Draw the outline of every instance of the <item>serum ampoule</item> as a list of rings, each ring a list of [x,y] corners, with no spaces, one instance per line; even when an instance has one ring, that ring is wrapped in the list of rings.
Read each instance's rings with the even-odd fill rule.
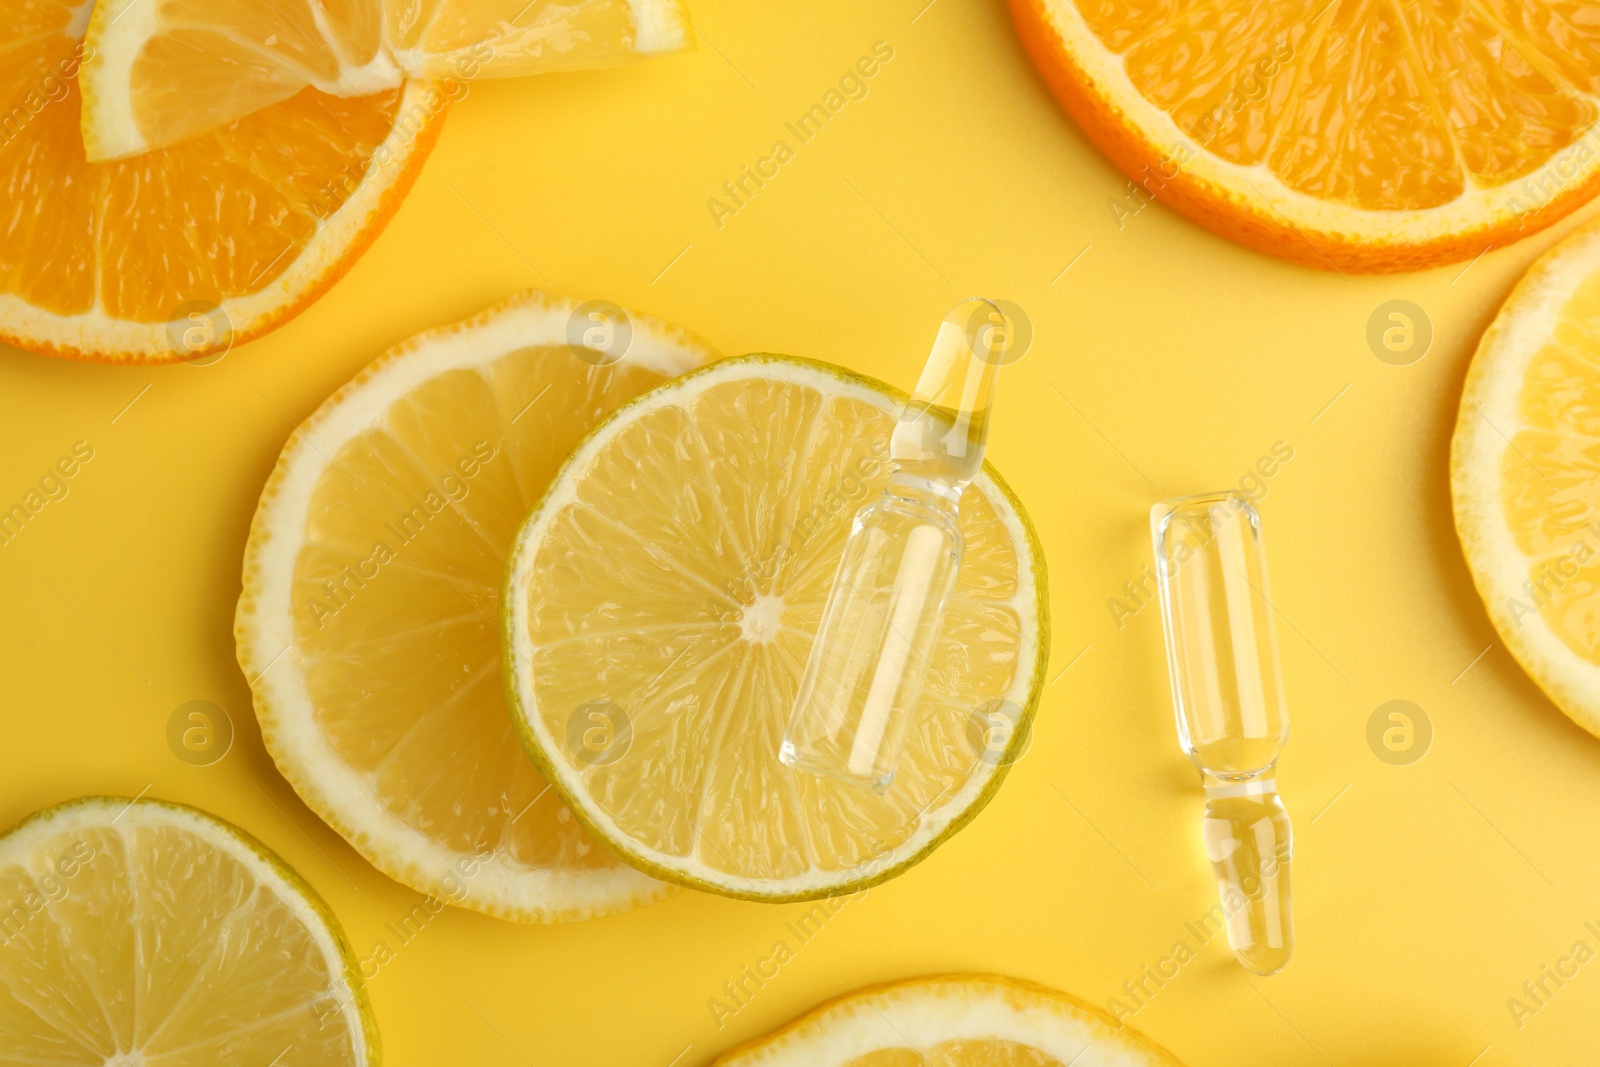
[[[1231,948],[1242,965],[1258,975],[1272,975],[1284,967],[1292,954],[1294,941],[1291,902],[1292,826],[1277,789],[1276,764],[1288,738],[1289,724],[1259,515],[1249,500],[1235,491],[1172,500],[1154,506],[1150,518],[1176,722],[1181,745],[1199,770],[1207,801],[1202,836],[1216,879]]]
[[[780,749],[780,760],[788,766],[882,791],[890,786],[925,679],[963,550],[957,515],[961,492],[980,469],[997,374],[1013,339],[1012,325],[995,302],[971,299],[955,306],[944,318],[916,389],[891,433],[889,455],[893,471],[883,494],[856,514]]]

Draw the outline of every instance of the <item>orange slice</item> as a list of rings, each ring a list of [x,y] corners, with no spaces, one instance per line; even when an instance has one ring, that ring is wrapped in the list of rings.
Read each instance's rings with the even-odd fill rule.
[[[1452,447],[1451,478],[1456,524],[1468,563],[1491,618],[1503,640],[1533,678],[1569,716],[1590,731],[1600,735],[1600,223],[1579,231],[1538,260],[1504,305],[1480,343],[1467,378]]]
[[[446,100],[436,88],[413,80],[376,95],[351,99],[306,89],[206,136],[126,163],[90,164],[81,145],[77,80],[89,5],[70,6],[62,0],[0,0],[0,290],[0,339],[38,352],[116,362],[165,362],[204,356],[263,333],[292,317],[338,278],[370,243],[396,208],[435,140]]]
[[[1379,0],[1009,0],[1023,41],[1068,112],[1133,181],[1109,209],[1119,225],[1145,202],[1164,202],[1224,237],[1291,260],[1324,268],[1375,272],[1411,270],[1472,256],[1543,228],[1600,191],[1600,25],[1586,0],[1487,0],[1473,4],[1424,4]]]
[[[106,0],[98,5],[87,36],[91,54],[84,66],[84,140],[90,160],[117,158],[180,142],[293,95],[307,87],[338,96],[359,96],[396,89],[407,76],[443,80],[455,91],[460,80],[602,66],[687,47],[691,39],[688,16],[679,0],[345,0],[337,4],[300,0]]]

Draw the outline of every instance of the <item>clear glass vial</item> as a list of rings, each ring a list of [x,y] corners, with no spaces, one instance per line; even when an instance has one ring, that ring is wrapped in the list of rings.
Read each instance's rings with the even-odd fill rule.
[[[1240,963],[1255,974],[1274,974],[1286,964],[1294,946],[1290,894],[1291,824],[1276,789],[1275,764],[1288,738],[1288,720],[1260,519],[1249,499],[1230,491],[1158,503],[1150,512],[1158,585],[1177,728],[1182,746],[1200,771],[1207,800],[1203,840],[1216,877],[1231,948]]]
[[[962,491],[981,466],[996,377],[1012,335],[1011,325],[995,302],[973,299],[957,305],[944,318],[915,391],[902,412],[890,438],[891,479],[881,496],[856,513],[778,755],[787,766],[881,791],[890,787],[921,692],[963,550],[957,510]]]

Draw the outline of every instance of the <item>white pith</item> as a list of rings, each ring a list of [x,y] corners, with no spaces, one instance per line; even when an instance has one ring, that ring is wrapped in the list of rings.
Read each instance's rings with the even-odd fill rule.
[[[394,182],[409,171],[422,138],[414,121],[407,130],[405,120],[415,115],[434,115],[439,92],[422,81],[407,82],[396,112],[396,123],[383,143],[390,153],[384,164],[372,163],[365,178],[334,214],[318,222],[315,235],[275,279],[251,293],[225,298],[219,303],[236,336],[252,336],[287,307],[295,305],[347,257],[351,245],[380,220],[384,201]],[[48,348],[86,357],[134,361],[166,362],[174,360],[166,321],[142,322],[110,317],[99,305],[77,315],[61,315],[40,308],[12,293],[0,293],[0,335],[23,339],[29,348]]]
[[[391,406],[424,382],[450,370],[486,367],[514,350],[539,345],[565,345],[574,301],[530,291],[463,323],[421,334],[397,347],[329,399],[289,440],[253,525],[236,633],[270,751],[297,789],[314,793],[307,799],[315,811],[333,813],[334,824],[376,865],[422,892],[440,893],[443,878],[469,854],[449,849],[401,821],[383,806],[365,775],[342,762],[315,723],[312,700],[296,657],[291,591],[293,568],[304,542],[307,503],[329,460],[352,438],[380,424]],[[607,869],[563,870],[527,866],[496,853],[468,881],[464,906],[514,918],[563,921],[616,912],[661,898],[671,889],[621,864]],[[621,362],[673,376],[715,356],[696,338],[647,316],[633,315],[633,338]]]
[[[307,889],[289,882],[278,869],[261,854],[260,848],[223,823],[189,809],[161,802],[96,797],[68,803],[28,821],[0,839],[0,867],[19,865],[37,874],[28,860],[36,848],[53,837],[92,829],[117,831],[132,851],[132,832],[141,825],[181,829],[237,861],[261,887],[284,905],[308,932],[332,980],[327,993],[338,1001],[340,1017],[349,1035],[358,1066],[368,1064],[371,1051],[360,1005],[352,989],[361,981],[342,949],[339,936],[328,926],[328,918],[307,896]],[[143,1063],[143,1058],[134,1049],[132,1057],[109,1062]]]
[[[161,0],[104,0],[106,11],[85,76],[92,79],[97,91],[85,95],[84,129],[88,159],[93,162],[122,158],[146,151],[149,147],[135,117],[131,86],[133,66],[146,41],[162,30],[179,27],[163,16]],[[330,95],[357,97],[391,90],[402,84],[406,76],[387,50],[382,49],[365,65],[358,67],[341,61],[339,76],[330,81],[297,67],[306,84]],[[333,55],[333,38],[320,5],[313,3],[308,7],[323,37],[322,45]],[[282,57],[273,55],[271,62],[285,66],[291,65]]]
[[[172,20],[163,10],[162,0],[108,0],[96,35],[94,56],[85,66],[85,76],[96,89],[85,96],[84,131],[89,160],[104,161],[139,154],[150,147],[138,124],[129,87],[132,83],[134,66],[147,41],[159,33],[184,27],[226,33],[225,24],[190,25]],[[333,78],[317,75],[283,54],[259,51],[261,60],[298,77],[304,85],[331,95],[357,97],[394,89],[407,78],[465,77],[486,65],[481,51],[463,46],[448,53],[436,53],[421,45],[401,49],[387,39],[387,18],[381,23],[385,36],[370,59],[357,66],[344,57],[323,6],[313,1],[308,7],[321,39],[310,44],[329,58],[338,57],[338,72]],[[689,18],[679,0],[627,0],[635,31],[631,52],[646,55],[682,50],[690,43]],[[500,47],[515,50],[517,42],[515,34],[498,42]],[[236,38],[235,43],[253,49],[253,42]],[[418,40],[427,40],[427,28],[421,29]],[[488,55],[493,55],[496,42],[488,42]],[[449,61],[458,55],[464,62],[459,66]]]
[[[1575,653],[1537,612],[1512,614],[1512,600],[1534,607],[1523,586],[1529,579],[1531,561],[1518,546],[1508,524],[1501,498],[1500,464],[1510,442],[1523,427],[1518,409],[1523,381],[1533,356],[1552,338],[1562,308],[1579,284],[1600,269],[1600,222],[1585,227],[1548,252],[1530,268],[1484,336],[1473,359],[1453,441],[1452,490],[1457,527],[1491,620],[1502,638],[1539,683],[1579,724],[1600,734],[1600,667]]]
[[[1069,1002],[1021,984],[987,978],[956,976],[914,981],[849,997],[806,1018],[770,1039],[718,1061],[715,1067],[842,1067],[858,1057],[880,1050],[901,1049],[926,1050],[945,1042],[983,1039],[1009,1041],[1037,1050],[1060,1064],[1076,1067],[1172,1067],[1172,1061],[1131,1040],[1126,1029],[1113,1029],[1108,1021]]]
[[[553,519],[577,498],[577,490],[588,469],[609,444],[638,417],[671,403],[687,408],[695,395],[739,377],[790,382],[815,389],[827,397],[847,397],[866,402],[894,418],[903,403],[860,380],[844,380],[802,363],[755,358],[749,362],[736,359],[689,378],[662,386],[595,430],[575,452],[515,541],[507,574],[507,613],[515,692],[512,711],[549,759],[565,795],[581,801],[586,795],[581,773],[561,756],[565,749],[547,728],[539,711],[530,669],[535,649],[528,631],[528,591],[540,544]],[[632,838],[612,817],[591,802],[582,805],[583,815],[612,848],[646,869],[673,872],[692,883],[746,897],[784,899],[821,895],[899,867],[914,858],[969,809],[1004,766],[980,761],[970,778],[940,806],[924,813],[916,830],[898,846],[855,868],[827,871],[815,869],[791,878],[757,880],[731,874],[704,863],[696,852],[686,856],[664,852]],[[1027,708],[1040,653],[1036,621],[1036,568],[1025,524],[985,469],[971,482],[986,498],[1009,535],[1017,557],[1017,591],[1006,602],[1023,622],[1013,680],[1003,699]]]
[[[1436,207],[1406,210],[1374,210],[1311,196],[1290,187],[1264,163],[1248,166],[1232,163],[1201,147],[1166,112],[1142,96],[1129,76],[1124,56],[1109,49],[1092,30],[1074,0],[1046,0],[1046,17],[1067,51],[1080,64],[1095,94],[1110,104],[1164,156],[1169,157],[1183,145],[1192,155],[1181,167],[1190,176],[1213,187],[1219,198],[1234,203],[1239,209],[1277,222],[1283,219],[1315,240],[1319,235],[1359,243],[1396,245],[1419,244],[1451,233],[1490,228],[1513,219],[1535,206],[1524,186],[1538,187],[1552,176],[1556,190],[1579,187],[1600,169],[1600,130],[1593,126],[1579,137],[1593,150],[1586,164],[1569,176],[1561,176],[1558,169],[1573,150],[1569,145],[1527,175],[1501,186],[1477,186],[1467,174],[1463,192],[1457,199]],[[1600,106],[1600,100],[1564,83],[1567,90]]]

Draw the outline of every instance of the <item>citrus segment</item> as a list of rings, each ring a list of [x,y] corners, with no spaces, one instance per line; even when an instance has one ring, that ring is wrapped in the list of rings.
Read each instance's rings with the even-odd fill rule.
[[[1530,269],[1483,338],[1468,375],[1452,448],[1452,484],[1457,528],[1474,577],[1500,635],[1539,684],[1579,723],[1600,734],[1600,228],[1589,226],[1549,252]]]
[[[1202,3],[1150,0],[1123,5],[1102,0],[1011,0],[1023,40],[1070,114],[1135,182],[1129,212],[1150,199],[1164,201],[1220,234],[1325,269],[1406,270],[1470,256],[1549,224],[1589,198],[1600,184],[1600,27],[1575,3],[1550,6],[1537,0],[1500,0],[1484,5],[1399,4],[1389,0],[1206,0]]]
[[[436,135],[444,101],[435,90],[413,81],[374,96],[350,100],[306,89],[215,132],[129,163],[87,163],[80,137],[78,85],[85,8],[51,0],[0,0],[0,25],[23,28],[20,40],[0,52],[0,233],[0,339],[37,351],[111,361],[157,362],[199,357],[267,331],[299,310],[335,280],[374,237],[409,186]]]
[[[8,1062],[93,1067],[109,1064],[190,1067],[214,1063],[276,1062],[311,1067],[353,1067],[378,1062],[377,1033],[354,961],[338,925],[314,891],[265,847],[227,824],[192,809],[154,801],[86,797],[34,815],[0,840],[0,1035],[4,1033]]]
[[[310,88],[329,95],[357,97],[392,91],[408,77],[456,80],[598,66],[688,46],[689,18],[678,0],[420,0],[347,0],[327,4],[310,0],[110,0],[97,6],[88,34],[90,53],[84,67],[83,139],[91,161],[119,158],[184,141]]]
[[[236,626],[240,662],[252,683],[267,748],[305,801],[387,875],[450,902],[522,921],[557,921],[615,912],[657,899],[668,890],[596,847],[546,785],[516,740],[502,691],[498,599],[506,548],[563,458],[594,423],[630,397],[712,356],[699,339],[643,315],[610,322],[609,352],[575,345],[593,325],[584,306],[531,291],[462,324],[420,335],[381,358],[326,402],[291,438],[265,488],[249,540]]]
[[[987,468],[962,497],[961,523],[968,547],[928,676],[925,695],[894,787],[883,797],[784,768],[777,759],[778,746],[855,510],[888,479],[887,439],[904,398],[883,385],[822,364],[773,355],[732,359],[662,386],[618,411],[576,450],[518,537],[506,577],[507,683],[525,743],[580,818],[618,853],[648,873],[728,895],[777,900],[815,897],[883,880],[917,861],[986,804],[1024,739],[1045,664],[1043,559],[1019,504]],[[1005,738],[989,746],[995,715]]]
[[[1023,980],[990,975],[946,975],[874,986],[830,1001],[773,1034],[733,1050],[716,1060],[716,1067],[1182,1067],[1171,1054],[1147,1038],[1075,998]]]

